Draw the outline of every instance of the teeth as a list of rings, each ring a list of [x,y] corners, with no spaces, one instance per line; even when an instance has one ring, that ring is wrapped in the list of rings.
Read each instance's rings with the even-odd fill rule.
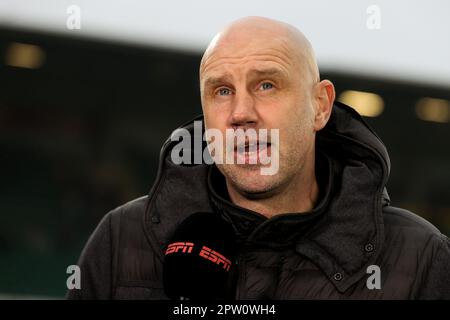
[[[247,142],[237,147],[235,147],[235,150],[240,152],[240,153],[244,152],[245,153],[253,153],[257,152],[261,149],[264,149],[270,145],[270,143],[266,142]]]
[[[258,147],[258,145],[261,147],[269,146],[271,144],[269,143],[264,143],[260,142],[259,145],[256,141],[255,143],[246,143],[243,145],[241,145],[235,148],[249,148]]]

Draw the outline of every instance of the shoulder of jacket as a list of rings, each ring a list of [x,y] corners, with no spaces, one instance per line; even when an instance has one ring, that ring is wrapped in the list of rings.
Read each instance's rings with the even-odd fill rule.
[[[409,234],[417,236],[421,236],[425,238],[434,237],[439,238],[442,240],[444,236],[435,226],[425,219],[414,213],[408,210],[396,207],[390,206],[386,206],[383,208],[383,212],[385,228],[389,228],[396,229],[396,231],[403,230]]]
[[[131,219],[141,217],[145,210],[147,202],[148,197],[147,195],[135,199],[128,202],[122,205],[117,207],[106,214],[112,219],[116,218],[117,216],[121,216],[121,218],[126,219]]]

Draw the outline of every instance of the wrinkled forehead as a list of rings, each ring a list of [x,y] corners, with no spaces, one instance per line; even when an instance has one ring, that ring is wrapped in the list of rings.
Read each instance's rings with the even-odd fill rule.
[[[237,36],[214,40],[210,46],[206,51],[203,57],[200,67],[200,79],[206,74],[215,71],[221,67],[235,63],[237,64],[265,62],[268,64],[271,62],[277,64],[286,69],[297,68],[299,60],[298,55],[290,43],[287,37],[266,34],[253,37],[241,37]]]

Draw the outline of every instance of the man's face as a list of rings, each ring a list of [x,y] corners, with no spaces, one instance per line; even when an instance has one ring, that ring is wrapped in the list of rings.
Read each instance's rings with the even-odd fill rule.
[[[219,169],[234,188],[245,195],[268,194],[289,185],[289,182],[300,174],[306,158],[312,155],[315,136],[314,131],[313,82],[307,73],[305,65],[291,50],[286,39],[281,38],[267,37],[243,39],[239,37],[229,37],[229,39],[221,39],[204,60],[200,70],[200,80],[202,104],[205,120],[205,129],[220,129],[225,140],[227,129],[268,129],[279,129],[279,144],[267,147],[269,156],[278,149],[279,155],[279,171],[273,175],[261,175],[261,164],[217,164]]]

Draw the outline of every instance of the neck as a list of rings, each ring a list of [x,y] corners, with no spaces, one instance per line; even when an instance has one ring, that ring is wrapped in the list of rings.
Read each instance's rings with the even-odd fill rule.
[[[266,196],[257,198],[246,195],[239,191],[230,184],[228,180],[226,182],[229,194],[233,203],[244,208],[260,213],[268,218],[285,213],[307,213],[313,209],[318,198],[319,190],[317,180],[315,174],[315,160],[313,155],[312,158],[307,160],[300,173],[292,178],[289,182],[275,190]]]

